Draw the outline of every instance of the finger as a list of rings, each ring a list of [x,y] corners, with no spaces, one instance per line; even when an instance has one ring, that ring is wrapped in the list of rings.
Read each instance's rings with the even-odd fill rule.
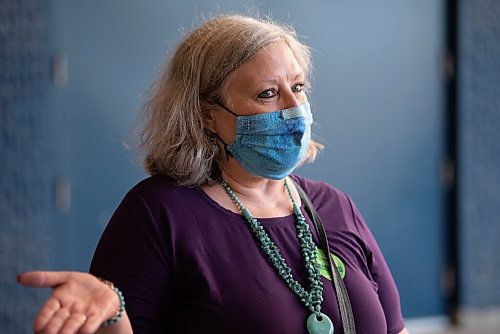
[[[63,326],[59,333],[60,334],[73,334],[77,332],[84,325],[87,320],[87,318],[84,314],[80,313],[74,313],[70,315],[70,316],[66,321]]]
[[[80,328],[80,332],[86,334],[95,333],[100,327],[104,321],[101,316],[103,315],[95,314],[88,317],[87,320],[84,325]]]
[[[67,281],[70,275],[70,272],[56,271],[30,271],[22,274],[18,276],[18,282],[22,284],[27,286],[38,287],[54,287]]]
[[[61,304],[57,299],[53,298],[49,298],[39,311],[35,319],[34,326],[34,331],[37,332],[44,328],[50,320],[61,308]]]
[[[46,326],[40,329],[41,331],[43,328],[43,333],[50,334],[55,333],[59,333],[60,330],[64,324],[70,316],[70,311],[66,308],[61,308],[60,310],[56,312],[54,316],[49,321]]]

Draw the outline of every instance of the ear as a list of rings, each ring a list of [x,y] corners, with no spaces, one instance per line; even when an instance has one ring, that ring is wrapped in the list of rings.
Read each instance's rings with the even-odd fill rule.
[[[213,109],[209,107],[202,106],[201,109],[201,115],[206,129],[212,132],[216,132],[215,127],[216,129],[215,123],[216,123],[212,113]]]

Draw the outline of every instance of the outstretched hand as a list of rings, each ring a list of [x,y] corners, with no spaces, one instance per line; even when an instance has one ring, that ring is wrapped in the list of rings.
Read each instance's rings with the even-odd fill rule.
[[[48,287],[53,289],[52,294],[39,311],[34,322],[34,332],[39,333],[95,333],[104,321],[114,317],[119,307],[120,302],[116,293],[105,284],[91,274],[79,272],[65,272],[34,271],[24,273],[18,277],[18,283],[33,287]]]

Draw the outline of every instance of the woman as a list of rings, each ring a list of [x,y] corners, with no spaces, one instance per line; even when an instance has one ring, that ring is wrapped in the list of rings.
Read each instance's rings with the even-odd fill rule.
[[[222,16],[209,20],[185,37],[152,90],[144,110],[144,124],[141,141],[146,169],[152,176],[141,182],[128,193],[111,219],[96,249],[89,273],[31,272],[18,277],[22,284],[53,288],[53,294],[41,309],[35,321],[35,331],[46,333],[132,333],[238,333],[308,333],[308,319],[321,319],[328,332],[342,333],[339,311],[329,270],[321,270],[321,258],[316,247],[319,238],[303,208],[294,181],[307,192],[324,223],[329,243],[349,294],[358,333],[405,333],[397,289],[375,240],[349,197],[333,187],[290,174],[301,162],[313,161],[321,145],[311,140],[312,115],[306,94],[310,67],[309,48],[297,40],[291,29],[273,23],[240,16]],[[110,288],[110,280],[121,290],[126,301],[126,312],[118,289]]]

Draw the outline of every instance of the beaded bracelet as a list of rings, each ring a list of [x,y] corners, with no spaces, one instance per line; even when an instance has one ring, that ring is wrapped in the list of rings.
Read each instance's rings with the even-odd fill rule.
[[[125,301],[122,292],[111,282],[101,278],[98,279],[105,284],[114,291],[117,295],[119,299],[120,303],[119,309],[114,317],[102,323],[103,326],[110,326],[114,324],[119,321],[122,316],[125,309]]]

